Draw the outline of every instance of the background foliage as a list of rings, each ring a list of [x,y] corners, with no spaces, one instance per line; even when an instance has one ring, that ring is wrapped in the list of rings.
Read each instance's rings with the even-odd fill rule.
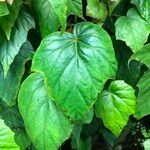
[[[118,149],[141,149],[150,150],[150,49],[150,0],[44,0],[0,0],[0,149],[42,150],[69,149],[83,150]]]

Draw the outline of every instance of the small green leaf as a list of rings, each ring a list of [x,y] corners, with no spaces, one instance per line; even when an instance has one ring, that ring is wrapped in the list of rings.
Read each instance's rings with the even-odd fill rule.
[[[117,68],[117,64],[114,53],[111,40],[108,34],[98,25],[90,23],[80,23],[75,25],[74,29],[73,34],[67,32],[63,34],[59,32],[54,33],[46,37],[42,42],[34,56],[33,61],[32,67],[32,71],[39,72],[43,72],[47,87],[49,89],[51,96],[59,107],[69,116],[74,120],[82,120],[83,117],[87,112],[93,105],[96,100],[99,91],[101,91],[106,80],[115,76]]]
[[[148,0],[131,0],[132,3],[136,5],[141,14],[142,17],[146,20],[147,20],[147,21],[150,25],[150,1]]]
[[[142,77],[139,82],[137,86],[139,87],[139,90],[137,100],[137,107],[136,111],[135,116],[136,117],[139,119],[149,114],[150,114],[150,98],[149,100],[150,96],[150,70],[148,70]]]
[[[5,125],[3,120],[1,118],[0,120],[0,149],[3,150],[13,150],[11,149],[15,150],[19,150],[19,146],[15,143],[14,138],[14,134],[11,130],[10,128]]]
[[[15,26],[13,28],[12,32],[11,39],[8,41],[3,33],[0,32],[1,33],[0,42],[0,61],[2,64],[4,72],[4,77],[6,77],[11,64],[12,64],[16,56],[19,52],[20,49],[24,42],[25,43],[27,39],[27,37],[28,31],[32,28],[34,28],[34,21],[32,17],[29,14],[22,10],[20,13],[20,14]]]
[[[96,116],[102,119],[104,123],[105,126],[113,132],[115,136],[119,136],[123,128],[124,128],[128,121],[129,116],[135,112],[136,102],[136,98],[134,92],[135,92],[133,88],[127,84],[122,80],[115,80],[117,81],[113,81],[110,85],[108,91],[103,91],[98,98],[95,109],[96,111]]]
[[[148,44],[143,46],[139,51],[132,55],[129,61],[134,60],[136,60],[143,64],[145,64],[149,69],[150,67],[150,43]]]
[[[143,19],[142,19],[137,11],[138,10],[132,9],[129,10],[127,14],[127,17],[123,16],[118,19],[115,24],[116,30],[116,38],[119,40],[125,41],[127,45],[131,48],[134,53],[141,49],[143,46],[145,42],[146,42],[150,32],[150,25]]]
[[[0,18],[0,25],[3,30],[5,33],[8,40],[10,40],[11,33],[12,27],[13,27],[16,20],[18,16],[20,9],[20,5],[21,7],[22,0],[14,0],[14,3],[12,5],[8,5],[8,6],[10,13],[9,15],[5,16]]]
[[[83,18],[82,7],[82,0],[69,0],[68,3],[68,15],[73,14],[82,18]]]
[[[6,4],[6,2],[0,2],[0,17],[8,15],[10,13],[8,8]]]
[[[91,17],[97,20],[99,20],[97,21],[101,23],[106,19],[107,13],[107,9],[105,4],[101,2],[98,1],[100,0],[87,0],[86,15]]]
[[[4,77],[4,73],[1,63],[0,66],[0,88],[1,86],[0,93],[0,98],[2,98],[7,104],[11,106],[15,104],[16,102],[16,98],[19,90],[20,84],[20,82],[22,78],[25,68],[25,64],[27,60],[31,59],[31,57],[33,54],[33,49],[30,43],[28,42],[22,46],[22,47],[19,54],[17,55],[8,72],[6,78]]]
[[[54,103],[48,96],[47,90],[44,84],[43,76],[42,75],[38,73],[34,73],[29,76],[24,82],[21,87],[18,98],[19,108],[24,121],[26,130],[35,147],[39,150],[57,150],[61,145],[70,135],[72,131],[72,126],[70,123],[69,119],[64,116],[63,112],[62,112],[56,107]]]

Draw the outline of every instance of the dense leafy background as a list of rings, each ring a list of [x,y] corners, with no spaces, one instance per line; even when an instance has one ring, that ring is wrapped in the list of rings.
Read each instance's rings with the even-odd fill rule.
[[[150,42],[150,0],[144,0],[54,0],[0,0],[0,149],[42,150],[73,149],[79,150],[104,149],[142,149],[149,150],[150,146]]]

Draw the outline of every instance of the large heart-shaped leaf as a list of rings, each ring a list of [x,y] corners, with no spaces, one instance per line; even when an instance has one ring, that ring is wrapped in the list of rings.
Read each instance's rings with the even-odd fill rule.
[[[138,96],[137,99],[137,107],[136,111],[135,116],[140,119],[141,118],[149,114],[150,114],[150,68],[142,77],[139,82],[138,84],[139,90]]]
[[[118,19],[115,24],[116,30],[116,38],[120,40],[125,41],[127,45],[131,48],[133,52],[136,52],[142,48],[144,44],[147,40],[148,36],[150,32],[150,25],[143,19],[141,17],[137,10],[132,8],[128,11],[127,16],[123,16]]]
[[[21,47],[26,41],[28,32],[31,28],[34,28],[34,21],[32,17],[27,13],[25,11],[21,11],[18,19],[15,26],[14,27],[11,35],[11,39],[9,40],[7,40],[4,34],[0,32],[1,36],[0,37],[0,61],[2,64],[4,72],[4,73],[5,78],[7,74],[11,64],[12,64],[17,54],[18,54]]]
[[[26,130],[35,147],[39,150],[57,150],[62,143],[69,137],[72,131],[72,126],[70,123],[69,119],[65,117],[63,113],[56,107],[53,101],[49,98],[47,90],[45,87],[43,77],[42,75],[38,73],[34,73],[29,76],[24,82],[21,87],[19,94],[18,101],[19,99],[19,108],[24,121]]]
[[[0,120],[0,149],[3,150],[13,150],[11,149],[15,150],[19,150],[19,146],[15,143],[14,138],[14,134],[11,130],[10,128],[5,125],[3,120],[1,118]]]
[[[70,116],[73,119],[78,120],[82,119],[83,115],[91,108],[95,101],[99,91],[101,91],[106,80],[115,76],[117,65],[111,40],[108,34],[98,25],[90,23],[80,23],[75,25],[74,29],[73,34],[67,32],[63,34],[59,32],[54,33],[48,36],[43,40],[34,57],[32,67],[32,71],[39,72],[43,72],[47,87],[49,89],[51,96],[61,109],[65,111],[66,115]]]
[[[117,81],[113,81],[110,85],[108,91],[106,90],[102,92],[98,98],[96,105],[96,116],[102,119],[104,123],[105,126],[113,132],[115,136],[118,136],[121,132],[125,125],[127,124],[129,115],[133,114],[135,112],[136,102],[136,98],[134,94],[134,89],[123,81],[124,80],[115,80]]]

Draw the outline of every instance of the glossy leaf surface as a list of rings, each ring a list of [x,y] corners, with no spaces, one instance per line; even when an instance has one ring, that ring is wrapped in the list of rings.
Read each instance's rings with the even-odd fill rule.
[[[74,120],[82,120],[83,115],[91,108],[95,101],[99,91],[101,91],[106,80],[115,76],[117,65],[116,59],[115,58],[111,40],[107,33],[100,26],[89,23],[78,23],[74,28],[73,34],[67,33],[62,34],[59,32],[54,33],[46,37],[42,42],[40,46],[34,56],[32,67],[32,71],[39,72],[43,72],[45,80],[51,96],[60,108],[65,111],[66,115],[71,117]]]
[[[115,136],[118,136],[121,132],[123,128],[124,128],[128,121],[129,116],[135,112],[136,104],[136,98],[134,94],[134,89],[123,81],[124,80],[115,80],[117,81],[113,81],[110,85],[108,91],[106,90],[102,92],[98,98],[96,105],[96,116],[102,119],[104,123],[105,126],[113,132]]]

